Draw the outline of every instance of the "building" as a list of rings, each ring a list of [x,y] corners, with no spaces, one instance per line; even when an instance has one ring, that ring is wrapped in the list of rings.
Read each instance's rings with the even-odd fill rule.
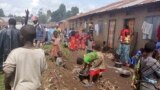
[[[7,26],[8,26],[8,22],[9,18],[7,17],[0,17],[0,28]]]
[[[108,46],[108,47],[116,49],[118,47],[119,43],[119,35],[121,30],[123,29],[124,25],[128,25],[130,29],[133,36],[132,37],[131,52],[135,51],[135,50],[140,48],[144,46],[145,43],[149,40],[155,40],[156,42],[156,32],[157,28],[160,24],[160,0],[122,0],[105,6],[76,16],[66,19],[67,23],[69,23],[67,27],[74,27],[77,31],[78,29],[78,28],[82,27],[87,29],[90,23],[92,22],[98,30],[96,29],[94,37],[96,42],[102,44],[103,41],[106,41]],[[146,22],[152,25],[152,31],[151,38],[149,39],[144,37],[144,33],[142,31],[142,27],[144,24],[144,22]]]

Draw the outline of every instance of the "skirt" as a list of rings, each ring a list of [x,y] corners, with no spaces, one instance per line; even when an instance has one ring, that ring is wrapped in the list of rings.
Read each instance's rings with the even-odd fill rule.
[[[53,57],[57,57],[58,55],[58,51],[59,53],[60,49],[58,45],[53,45],[51,52],[51,56]]]
[[[116,52],[119,56],[120,54],[120,61],[123,63],[128,63],[128,61],[130,57],[129,56],[130,49],[130,45],[126,44],[122,44],[122,42],[119,46],[119,47]]]

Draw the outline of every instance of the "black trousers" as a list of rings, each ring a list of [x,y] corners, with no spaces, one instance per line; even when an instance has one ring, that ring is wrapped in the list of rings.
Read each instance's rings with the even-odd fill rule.
[[[3,55],[5,56],[0,56],[0,71],[4,70],[3,69],[3,64],[6,60],[8,56],[9,55]]]

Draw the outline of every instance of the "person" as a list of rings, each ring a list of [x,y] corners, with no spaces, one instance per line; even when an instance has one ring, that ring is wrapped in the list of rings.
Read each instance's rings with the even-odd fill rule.
[[[75,43],[76,45],[75,31],[74,33],[72,30],[71,35],[69,42],[69,49],[73,51],[74,51],[76,47]]]
[[[56,30],[53,34],[52,39],[52,44],[51,57],[55,59],[56,60],[58,56],[58,52],[60,51],[60,42],[61,40],[57,31]]]
[[[87,35],[85,32],[85,30],[82,30],[82,32],[80,42],[81,49],[83,50],[87,49],[86,48]]]
[[[97,44],[94,48],[94,51],[90,53],[88,53],[88,54],[84,56],[83,61],[84,59],[84,67],[82,71],[82,73],[87,74],[88,72],[89,76],[89,83],[85,85],[88,86],[89,84],[89,86],[93,84],[94,83],[93,79],[97,76],[98,76],[98,80],[101,78],[99,78],[102,74],[102,73],[106,71],[106,69],[104,59],[105,54],[101,52],[101,47],[98,45]],[[83,72],[84,71],[86,72]]]
[[[3,63],[6,59],[11,50],[12,50],[21,46],[20,38],[20,34],[19,30],[17,30],[15,26],[16,26],[16,20],[14,18],[10,18],[8,22],[9,24],[9,28],[7,29],[3,29],[0,33],[0,68],[2,71],[2,65]]]
[[[80,41],[80,36],[78,31],[76,32],[75,33],[75,50],[77,50],[81,47],[79,47],[80,42],[79,39]]]
[[[160,41],[160,24],[159,27],[157,29],[157,37],[159,43]]]
[[[120,38],[120,43],[119,47],[116,52],[120,57],[120,63],[121,61],[124,65],[128,65],[129,56],[130,50],[130,31],[128,25],[125,25],[125,27],[122,31],[121,29]]]
[[[160,42],[159,40],[156,44],[155,56],[158,61],[160,62]]]
[[[65,67],[65,64],[62,52],[60,50],[57,54],[56,65],[59,66]]]
[[[94,35],[94,23],[92,21],[89,25],[89,32],[93,38]]]
[[[34,42],[36,47],[41,47],[45,41],[46,33],[44,29],[38,22],[38,17],[34,16],[33,15],[32,20],[36,29],[36,37]]]
[[[87,53],[93,52],[93,50],[94,42],[92,37],[88,37],[90,38],[87,40],[87,46],[86,47]]]
[[[159,90],[160,88],[159,82],[160,76],[160,64],[157,60],[152,57],[154,51],[156,47],[155,43],[153,42],[149,42],[145,44],[143,56],[139,61],[135,69],[135,74],[136,72],[135,76],[137,76],[132,80],[134,81],[134,85],[137,85],[137,87],[135,87],[139,90]],[[140,83],[137,83],[138,82]]]
[[[41,84],[41,77],[43,72],[47,69],[47,65],[45,55],[44,50],[34,47],[33,42],[34,39],[36,35],[35,27],[31,25],[27,25],[22,27],[20,33],[21,31],[22,38],[24,45],[23,47],[20,47],[11,51],[11,52],[4,63],[3,72],[4,70],[5,76],[5,90],[40,90]]]
[[[55,30],[53,26],[52,25],[49,29],[48,33],[47,37],[48,35],[48,43],[51,43],[52,39],[52,36]]]
[[[138,62],[140,58],[141,58],[144,51],[144,49],[142,48],[138,50],[134,56],[133,56],[129,59],[129,63],[131,67],[135,67],[135,64],[136,66]]]

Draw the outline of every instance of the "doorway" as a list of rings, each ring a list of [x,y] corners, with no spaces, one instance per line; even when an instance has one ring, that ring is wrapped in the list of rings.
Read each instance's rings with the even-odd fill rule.
[[[109,20],[109,25],[108,34],[108,38],[107,42],[108,40],[107,46],[110,48],[114,48],[114,42],[115,36],[114,38],[115,34],[116,24],[116,20]]]
[[[128,25],[130,32],[131,37],[130,48],[130,54],[131,56],[134,52],[136,48],[137,41],[138,37],[138,32],[136,32],[134,31],[135,23],[135,19],[133,18],[128,18],[130,19],[125,19],[124,21],[124,25]]]

